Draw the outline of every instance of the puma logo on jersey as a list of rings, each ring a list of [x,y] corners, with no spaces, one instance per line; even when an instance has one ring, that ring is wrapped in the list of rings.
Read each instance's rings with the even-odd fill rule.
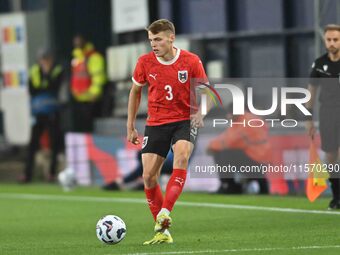
[[[149,74],[150,78],[151,76],[156,82],[156,78],[157,74],[152,75],[154,74]]]

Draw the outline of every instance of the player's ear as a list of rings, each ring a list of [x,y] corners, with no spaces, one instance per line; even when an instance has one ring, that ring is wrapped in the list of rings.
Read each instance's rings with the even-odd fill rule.
[[[175,35],[171,33],[169,37],[171,43],[173,43],[175,40]]]

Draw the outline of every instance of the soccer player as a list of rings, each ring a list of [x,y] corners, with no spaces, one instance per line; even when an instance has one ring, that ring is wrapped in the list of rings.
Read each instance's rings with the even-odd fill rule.
[[[170,215],[176,201],[180,195],[184,186],[187,174],[188,161],[193,149],[193,142],[196,138],[198,128],[203,126],[203,118],[198,110],[195,114],[189,115],[194,110],[190,104],[191,89],[190,83],[193,78],[207,78],[201,61],[198,56],[188,51],[182,50],[174,46],[175,34],[175,27],[171,21],[161,19],[154,22],[147,28],[148,36],[151,45],[152,51],[139,58],[132,77],[133,84],[129,94],[127,129],[127,140],[135,145],[140,143],[135,125],[136,115],[139,107],[142,87],[148,86],[148,115],[142,147],[142,156],[144,189],[149,207],[155,221],[154,230],[156,234],[150,241],[146,241],[144,245],[163,243],[174,243],[168,229],[172,222]],[[173,171],[166,188],[164,198],[158,180],[163,162],[171,146],[174,154]]]
[[[311,99],[306,105],[310,112],[312,112],[313,106],[318,89],[320,86],[320,98],[319,96],[320,106],[319,117],[321,141],[321,147],[326,153],[327,164],[333,164],[335,170],[339,165],[335,166],[339,157],[340,137],[340,25],[327,25],[324,30],[324,40],[326,48],[328,52],[314,61],[312,68],[309,89],[311,93]],[[330,180],[333,197],[329,205],[329,209],[340,209],[340,184],[339,173],[330,172]],[[313,138],[315,132],[315,128],[311,117],[306,123],[307,133]],[[333,78],[332,80],[324,78]]]

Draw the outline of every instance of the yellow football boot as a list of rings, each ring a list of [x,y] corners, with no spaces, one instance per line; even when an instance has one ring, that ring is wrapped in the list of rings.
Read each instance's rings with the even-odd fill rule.
[[[172,220],[170,216],[164,213],[157,216],[156,223],[154,229],[155,232],[162,232],[166,229],[170,228],[172,223]]]
[[[147,241],[144,242],[143,245],[147,245],[162,244],[171,244],[173,243],[173,239],[170,234],[166,234],[162,232],[159,232],[155,234],[155,235],[151,240]]]

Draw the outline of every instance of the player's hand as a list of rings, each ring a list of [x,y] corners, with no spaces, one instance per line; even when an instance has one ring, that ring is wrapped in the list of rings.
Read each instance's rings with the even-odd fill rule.
[[[138,133],[136,129],[135,128],[133,129],[129,129],[128,127],[127,132],[127,140],[132,143],[136,145],[140,144],[140,141],[138,137]]]
[[[315,125],[314,127],[314,122],[311,120],[309,120],[305,122],[305,126],[307,131],[307,134],[313,139],[316,132]]]
[[[203,117],[200,112],[199,110],[198,112],[190,116],[191,122],[191,126],[195,128],[205,127],[204,126],[204,124]]]

